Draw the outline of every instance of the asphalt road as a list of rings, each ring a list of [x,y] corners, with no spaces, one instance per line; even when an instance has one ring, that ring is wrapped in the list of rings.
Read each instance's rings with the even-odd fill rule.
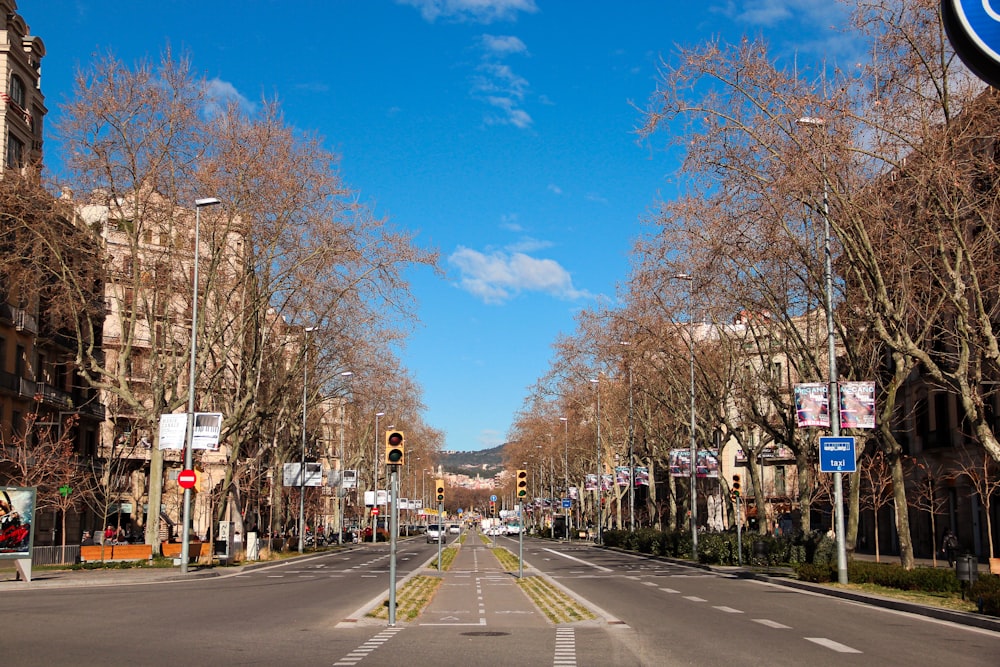
[[[388,584],[388,545],[371,544],[243,570],[222,576],[126,585],[19,588],[1,588],[0,664],[27,667],[57,665],[212,665],[329,665],[339,667],[377,667],[381,665],[551,665],[558,667],[657,665],[964,665],[1000,665],[1000,634],[726,575],[577,544],[525,539],[526,575],[537,569],[601,613],[598,621],[552,626],[517,589],[515,576],[504,571],[474,534],[467,540],[435,599],[418,619],[389,628],[384,621],[365,620],[361,615],[384,597]],[[436,556],[437,547],[418,538],[400,542],[396,577],[402,579]],[[517,553],[517,539],[499,538],[498,543]]]
[[[610,651],[618,657],[630,652],[635,662],[617,659],[615,664],[670,665],[813,665],[985,665],[1000,665],[1000,633],[993,632],[723,574],[590,547],[526,540],[525,561],[577,595],[599,605],[612,620],[611,633],[587,628],[577,630],[578,665],[609,664],[597,656]],[[604,646],[609,637],[618,644],[613,650]]]

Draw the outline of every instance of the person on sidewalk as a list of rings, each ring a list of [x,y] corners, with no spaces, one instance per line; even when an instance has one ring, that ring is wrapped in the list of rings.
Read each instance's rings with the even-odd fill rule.
[[[945,556],[949,567],[954,567],[955,562],[959,545],[958,539],[951,529],[947,529],[942,540],[942,552]]]

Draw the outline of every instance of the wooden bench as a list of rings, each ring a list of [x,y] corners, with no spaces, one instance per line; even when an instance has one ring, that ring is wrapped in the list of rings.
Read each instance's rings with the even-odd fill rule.
[[[165,542],[161,544],[161,554],[166,558],[181,558],[183,544],[180,542]],[[203,554],[207,555],[209,551],[207,542],[197,542],[193,541],[189,543],[189,560],[194,560],[200,558]]]
[[[152,546],[147,544],[107,544],[103,545],[89,545],[80,547],[80,562],[121,561],[151,560],[152,556]]]

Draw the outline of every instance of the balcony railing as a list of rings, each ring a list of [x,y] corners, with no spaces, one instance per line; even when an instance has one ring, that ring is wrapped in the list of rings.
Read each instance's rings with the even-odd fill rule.
[[[40,396],[42,402],[62,408],[71,408],[73,405],[72,395],[68,392],[56,388],[44,383],[36,383],[36,389],[35,395]]]
[[[38,334],[38,324],[35,318],[22,308],[14,308],[14,321],[15,329],[19,331],[23,331],[34,334]]]

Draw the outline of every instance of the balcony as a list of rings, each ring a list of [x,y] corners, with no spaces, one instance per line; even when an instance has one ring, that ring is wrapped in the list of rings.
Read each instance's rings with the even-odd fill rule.
[[[35,318],[24,309],[20,308],[13,308],[15,330],[34,334],[38,334],[38,324]]]
[[[35,395],[40,397],[42,403],[64,409],[68,409],[73,407],[72,395],[68,392],[56,388],[44,383],[35,383],[36,387]]]
[[[15,374],[4,371],[0,371],[0,388],[11,392],[18,393],[20,388],[19,378]]]

